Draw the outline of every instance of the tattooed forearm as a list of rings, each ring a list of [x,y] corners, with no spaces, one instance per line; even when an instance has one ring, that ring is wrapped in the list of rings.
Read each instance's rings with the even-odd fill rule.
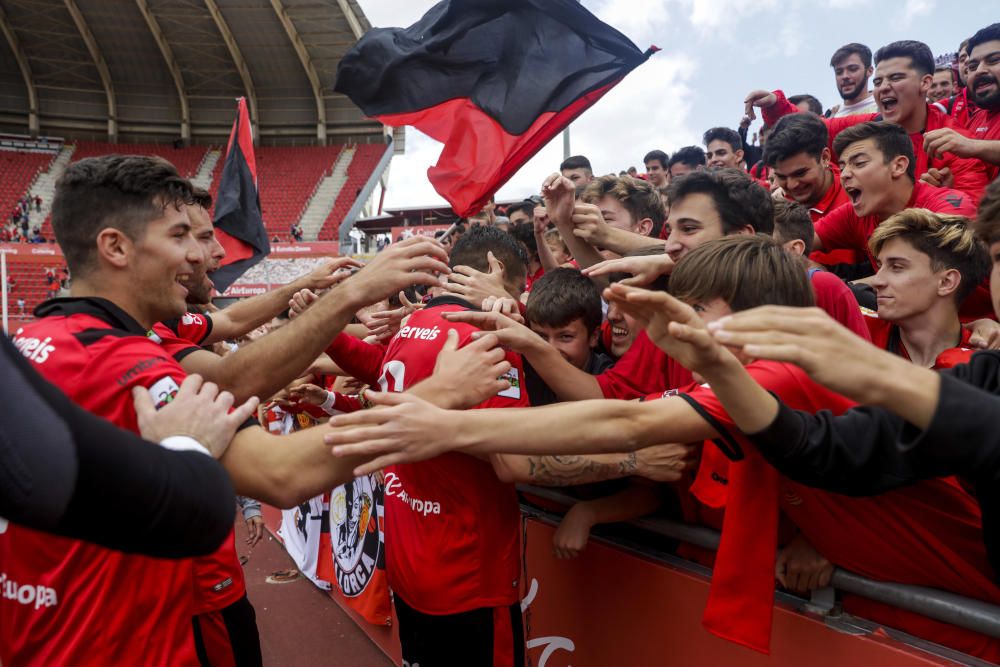
[[[623,477],[634,474],[638,465],[635,452],[626,454],[593,456],[573,455],[549,456],[533,456],[527,457],[529,479],[533,483],[548,486],[565,486],[590,483]]]

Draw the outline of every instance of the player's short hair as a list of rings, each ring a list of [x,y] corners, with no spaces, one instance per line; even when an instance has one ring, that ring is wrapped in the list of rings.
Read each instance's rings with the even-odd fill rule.
[[[861,60],[865,69],[871,67],[872,63],[872,52],[868,46],[858,43],[849,43],[837,49],[831,57],[830,66],[835,68],[844,60],[853,54],[857,54]]]
[[[507,208],[506,213],[507,217],[510,218],[512,214],[519,211],[525,213],[528,217],[533,219],[534,213],[535,203],[529,199],[509,205]]]
[[[706,131],[703,135],[703,144],[707,147],[711,141],[720,140],[728,144],[733,152],[743,149],[743,143],[739,135],[736,131],[726,127],[714,127]]]
[[[651,218],[653,225],[649,235],[657,238],[666,219],[666,209],[656,189],[647,181],[627,176],[608,175],[596,178],[587,185],[583,192],[581,199],[586,203],[596,204],[606,196],[611,196],[618,200],[631,216],[634,223],[645,218]]]
[[[449,259],[449,266],[453,268],[460,265],[468,266],[482,272],[490,272],[490,267],[487,255],[490,251],[505,266],[505,275],[508,282],[515,282],[525,277],[528,258],[525,249],[511,234],[494,227],[470,227],[457,241],[452,248]]]
[[[765,305],[807,307],[815,304],[814,292],[808,277],[804,259],[785,251],[779,242],[769,236],[759,235],[733,235],[707,242],[685,254],[672,271],[669,284],[669,292],[678,299],[690,303],[702,303],[718,298],[726,302],[734,312]]]
[[[1000,23],[994,23],[979,30],[971,37],[966,41],[967,53],[971,54],[971,52],[976,46],[991,41],[1000,41]]]
[[[963,216],[938,214],[924,209],[909,208],[893,215],[878,225],[869,240],[869,249],[876,258],[889,240],[900,238],[922,253],[928,255],[933,270],[955,269],[961,274],[961,282],[955,293],[956,302],[960,304],[988,275],[990,268],[989,254],[984,244],[975,234],[968,219]]]
[[[645,155],[643,159],[644,165],[654,161],[659,162],[662,168],[666,170],[669,160],[668,154],[661,150],[652,150]]]
[[[764,234],[772,234],[774,212],[773,201],[766,189],[754,181],[751,177],[741,170],[733,168],[694,171],[672,180],[667,192],[668,199],[673,205],[690,195],[700,193],[710,196],[721,219],[724,234],[733,234],[748,225],[756,232]]]
[[[829,141],[829,135],[826,125],[821,118],[811,114],[796,113],[784,116],[776,123],[764,147],[763,160],[766,165],[773,167],[777,163],[800,153],[804,153],[819,160]]]
[[[589,334],[601,325],[603,318],[601,295],[592,281],[576,269],[566,268],[556,268],[546,272],[543,276],[533,283],[526,305],[527,318],[529,322],[548,327],[563,327],[578,319],[582,320]]]
[[[705,166],[707,163],[706,155],[703,149],[698,146],[686,146],[675,152],[668,160],[668,169],[674,165],[679,163],[692,167]]]
[[[524,246],[529,260],[537,259],[538,255],[537,244],[537,240],[534,234],[534,227],[533,223],[524,222],[511,225],[508,233],[511,235]]]
[[[773,201],[774,211],[774,229],[773,236],[780,243],[796,240],[801,240],[804,244],[804,255],[808,256],[813,251],[814,235],[814,226],[809,212],[802,204],[782,198]]]
[[[974,229],[978,237],[985,243],[989,245],[1000,241],[1000,179],[995,179],[985,190],[979,204],[977,216],[973,224]]]
[[[83,159],[70,165],[57,182],[53,199],[51,214],[53,230],[71,271],[76,276],[84,276],[96,267],[96,238],[102,230],[110,227],[120,231],[134,241],[144,237],[148,224],[162,216],[166,207],[193,204],[193,192],[190,182],[180,176],[174,166],[162,158],[149,156],[107,155]]]
[[[787,98],[790,103],[796,106],[802,102],[806,102],[810,112],[819,115],[823,115],[823,108],[822,104],[815,96],[808,94],[801,94],[797,95],[794,95]]]
[[[193,185],[192,190],[192,203],[199,206],[207,211],[211,209],[213,202],[213,198],[209,191]]]
[[[928,45],[922,42],[914,40],[900,40],[881,47],[875,54],[875,61],[876,65],[884,60],[903,57],[910,59],[912,68],[921,76],[932,74],[935,68],[935,62],[933,54]]]
[[[577,155],[566,158],[560,165],[560,171],[578,169],[586,169],[589,174],[593,174],[592,169],[589,159],[582,155]]]
[[[911,181],[915,181],[916,164],[912,141],[902,126],[892,123],[881,121],[870,121],[854,125],[842,131],[834,138],[833,147],[838,156],[852,144],[863,140],[872,139],[883,156],[885,164],[899,156],[908,157],[909,163],[906,172]]]

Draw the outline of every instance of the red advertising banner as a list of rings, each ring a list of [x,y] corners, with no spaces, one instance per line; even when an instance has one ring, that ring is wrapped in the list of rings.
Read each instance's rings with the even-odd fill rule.
[[[286,258],[316,256],[340,256],[339,244],[335,242],[304,242],[302,243],[276,243],[271,245],[272,253],[267,257],[276,258]],[[59,257],[64,256],[58,244],[52,243],[39,244],[21,243],[1,243],[0,252],[19,259],[38,256]]]
[[[398,240],[404,240],[416,235],[434,237],[435,232],[446,230],[452,225],[449,224],[437,224],[433,225],[409,226],[393,226],[391,229],[391,237],[394,242]]]
[[[63,258],[63,254],[60,247],[56,244],[52,243],[39,244],[19,243],[4,243],[0,245],[0,253],[6,255],[8,260],[28,262],[43,262],[57,260],[61,262]]]

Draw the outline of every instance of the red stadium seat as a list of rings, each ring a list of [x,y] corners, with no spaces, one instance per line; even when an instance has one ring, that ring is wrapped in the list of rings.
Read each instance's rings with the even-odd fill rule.
[[[339,236],[339,226],[354,204],[360,193],[376,168],[386,148],[381,144],[361,144],[356,146],[356,150],[347,171],[347,179],[343,186],[331,211],[319,233],[318,240],[323,241],[337,240]]]

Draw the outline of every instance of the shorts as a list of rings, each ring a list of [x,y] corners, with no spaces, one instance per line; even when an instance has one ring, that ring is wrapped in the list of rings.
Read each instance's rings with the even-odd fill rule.
[[[253,606],[245,594],[238,601],[222,609],[194,616],[192,620],[197,656],[202,667],[263,667],[259,635]]]

